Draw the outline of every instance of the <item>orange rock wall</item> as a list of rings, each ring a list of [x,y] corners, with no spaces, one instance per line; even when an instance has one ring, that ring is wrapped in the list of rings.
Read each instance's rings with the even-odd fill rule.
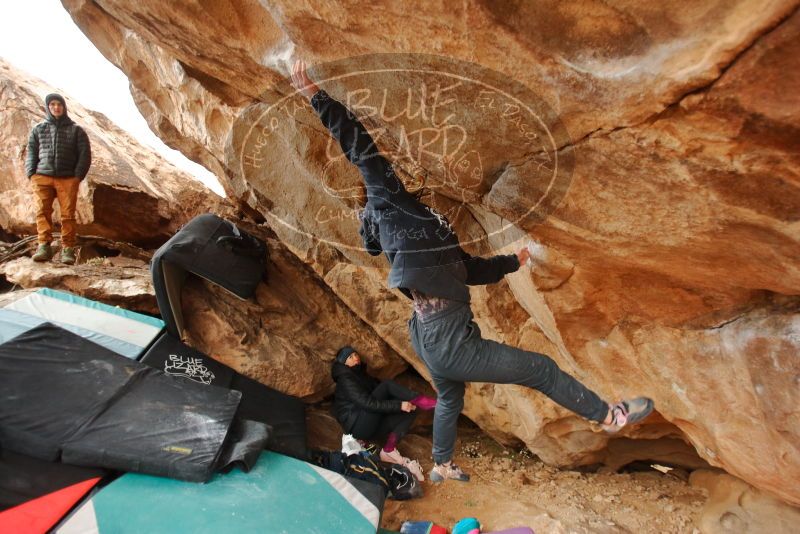
[[[671,2],[406,2],[402,3],[232,0],[167,2],[103,0],[64,0],[64,7],[97,47],[129,76],[135,101],[153,129],[167,142],[215,172],[234,200],[270,224],[279,239],[323,279],[336,296],[423,375],[427,373],[410,346],[404,326],[411,308],[401,295],[385,290],[385,265],[357,249],[358,173],[336,159],[336,145],[287,84],[290,61],[301,58],[316,66],[311,71],[336,98],[377,97],[386,89],[397,112],[407,88],[435,87],[435,75],[422,72],[433,61],[467,69],[471,81],[453,89],[453,106],[466,143],[453,161],[419,149],[404,156],[404,132],[419,131],[431,117],[417,116],[402,122],[374,112],[367,120],[380,144],[407,178],[423,177],[433,193],[427,200],[446,211],[472,253],[508,252],[534,236],[548,250],[548,261],[532,273],[522,269],[494,287],[475,288],[473,309],[485,336],[551,354],[564,367],[609,399],[642,393],[654,397],[661,416],[624,435],[641,441],[645,459],[648,439],[683,437],[705,460],[792,504],[800,504],[800,358],[800,135],[800,16],[796,0]],[[569,466],[602,460],[610,438],[535,393],[518,387],[475,384],[468,387],[466,414],[499,440],[523,442],[549,463]],[[518,123],[489,106],[474,82],[477,76],[511,97],[534,94],[539,125],[532,128],[543,149],[525,143]],[[272,104],[286,104],[291,112],[262,144],[251,129],[275,110]],[[540,176],[555,160],[559,189],[544,204]],[[361,64],[374,74],[347,77]],[[242,160],[247,153],[258,160],[251,171]],[[395,70],[374,75],[381,61]],[[240,151],[251,142],[260,151]]]

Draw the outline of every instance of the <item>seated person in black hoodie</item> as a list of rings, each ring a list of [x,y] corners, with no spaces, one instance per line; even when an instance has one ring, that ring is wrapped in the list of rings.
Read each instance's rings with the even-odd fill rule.
[[[404,465],[421,481],[425,480],[418,461],[403,457],[396,448],[397,443],[407,434],[416,416],[416,408],[427,410],[433,409],[437,403],[434,398],[421,395],[390,380],[379,381],[368,375],[358,353],[353,348],[348,346],[339,351],[333,364],[332,375],[336,385],[334,408],[335,415],[345,432],[360,440],[387,439],[379,455],[382,461]]]
[[[360,232],[366,251],[372,255],[384,254],[390,265],[388,287],[398,289],[409,298],[413,312],[408,324],[412,346],[429,370],[438,396],[433,425],[433,456],[435,464],[430,473],[431,482],[448,480],[468,481],[470,476],[453,463],[458,417],[464,406],[465,383],[474,382],[523,385],[538,390],[560,405],[612,432],[642,420],[654,410],[654,402],[646,397],[634,397],[610,404],[563,370],[548,356],[483,338],[471,311],[469,286],[497,283],[507,274],[517,271],[530,257],[525,247],[515,254],[474,257],[462,249],[455,231],[446,218],[408,192],[389,161],[381,154],[369,133],[352,112],[314,84],[308,76],[304,62],[297,61],[292,72],[293,85],[306,97],[324,125],[338,142],[349,161],[358,167],[365,184],[367,201],[361,216]]]

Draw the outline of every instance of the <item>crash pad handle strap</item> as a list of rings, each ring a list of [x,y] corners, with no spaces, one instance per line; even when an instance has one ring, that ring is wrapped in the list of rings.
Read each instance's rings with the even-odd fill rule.
[[[248,234],[242,234],[236,226],[231,224],[233,235],[229,236],[221,236],[216,241],[217,245],[227,249],[236,254],[241,255],[255,257],[263,257],[266,252],[263,246],[259,241]]]

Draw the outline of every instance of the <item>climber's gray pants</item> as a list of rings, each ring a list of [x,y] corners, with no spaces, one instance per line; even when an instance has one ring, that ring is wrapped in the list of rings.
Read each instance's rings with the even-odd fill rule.
[[[456,436],[457,420],[464,403],[465,382],[479,382],[523,385],[540,391],[562,406],[590,420],[602,422],[608,414],[608,404],[568,374],[564,373],[550,357],[539,353],[526,351],[482,338],[479,328],[474,321],[469,305],[458,303],[422,319],[415,313],[408,322],[412,345],[429,370],[438,393],[438,401],[435,409],[433,428],[433,458],[436,463],[448,462],[453,455]]]

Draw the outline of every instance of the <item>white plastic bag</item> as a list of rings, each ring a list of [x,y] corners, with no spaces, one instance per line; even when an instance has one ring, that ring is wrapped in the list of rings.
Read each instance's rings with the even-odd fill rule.
[[[342,437],[342,452],[348,456],[362,452],[364,450],[360,443],[353,436],[345,433]]]

